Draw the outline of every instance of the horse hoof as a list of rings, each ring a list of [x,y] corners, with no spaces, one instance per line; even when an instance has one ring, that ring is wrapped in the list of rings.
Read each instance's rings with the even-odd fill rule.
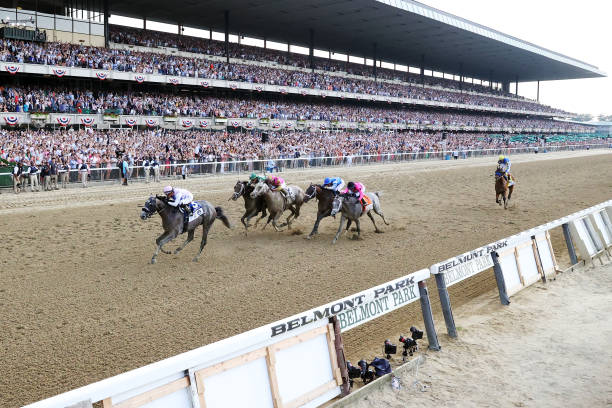
[[[381,230],[377,230],[376,229],[375,233],[381,234],[385,232]]]
[[[178,254],[181,250],[182,249],[178,248],[174,251],[174,254]]]
[[[156,264],[156,262],[157,262],[155,258],[154,258],[152,259],[151,260],[151,264]]]
[[[198,262],[199,260],[198,256],[197,258],[196,256],[195,259],[194,257],[192,261],[194,262]]]

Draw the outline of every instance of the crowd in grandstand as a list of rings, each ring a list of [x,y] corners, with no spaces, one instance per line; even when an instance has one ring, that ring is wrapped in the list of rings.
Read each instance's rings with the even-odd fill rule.
[[[547,119],[539,119],[523,117],[505,117],[488,114],[467,113],[458,111],[430,111],[388,107],[383,105],[369,106],[354,104],[346,104],[291,102],[235,98],[223,98],[200,95],[177,95],[169,93],[113,92],[71,89],[59,87],[30,86],[18,87],[0,86],[0,112],[112,113],[126,115],[149,115],[238,118],[262,118],[292,120],[316,120],[379,123],[428,124],[525,128],[563,128],[569,131],[580,131],[580,125],[559,122]]]
[[[35,43],[2,39],[0,43],[0,61],[4,61],[123,71],[140,73],[217,79],[335,91],[436,101],[450,103],[456,103],[531,111],[557,113],[561,111],[536,103],[519,99],[505,99],[484,95],[480,95],[422,87],[406,83],[400,84],[377,81],[370,79],[355,79],[316,73],[244,64],[231,64],[199,58],[191,58],[150,52],[146,53],[129,50],[120,50],[61,43]]]
[[[431,152],[446,150],[467,150],[541,146],[546,139],[536,137],[527,138],[521,137],[499,136],[495,137],[480,133],[465,133],[451,134],[443,141],[443,133],[414,131],[396,132],[387,131],[357,132],[344,131],[316,133],[307,131],[277,132],[270,133],[265,143],[258,131],[240,132],[225,132],[196,130],[188,131],[118,129],[99,131],[88,128],[83,130],[0,130],[0,158],[10,162],[33,162],[40,165],[53,159],[58,163],[68,164],[74,170],[84,163],[93,168],[113,168],[122,155],[128,155],[132,163],[155,159],[162,164],[182,162],[201,162],[270,159],[303,157],[301,158]],[[592,138],[579,141],[568,137],[562,144],[597,143],[598,139]]]

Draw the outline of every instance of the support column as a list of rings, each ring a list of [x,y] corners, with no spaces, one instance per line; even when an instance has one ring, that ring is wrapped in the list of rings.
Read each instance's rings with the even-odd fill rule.
[[[569,255],[570,259],[572,265],[576,265],[578,262],[572,239],[569,228],[569,224],[565,222],[562,226],[563,232],[568,250]]]
[[[263,39],[263,45],[264,49],[267,49],[267,40],[265,36]]]
[[[377,75],[377,44],[376,41],[373,45],[373,74],[376,81]]]
[[[491,255],[494,265],[493,267],[498,289],[500,300],[503,305],[509,305],[510,303],[506,288],[502,270],[499,261],[497,252],[492,252]]]
[[[435,276],[437,286],[442,309],[448,334],[452,338],[456,338],[458,337],[456,329],[449,296],[443,273],[438,273],[433,276]]]
[[[460,91],[462,91],[463,87],[463,83],[464,79],[463,74],[463,63],[461,62],[459,67],[460,71]]]
[[[518,80],[518,76],[516,77],[515,88],[515,95],[519,96],[518,95],[518,84],[519,84]]]
[[[430,350],[439,351],[441,348],[439,344],[433,320],[433,316],[430,303],[427,287],[425,281],[419,281],[418,285],[420,296],[420,300],[422,312]]]
[[[230,60],[229,53],[229,12],[227,9],[224,13],[225,27],[225,49],[226,61],[229,65]]]
[[[105,47],[108,48],[109,44],[109,39],[110,35],[109,28],[109,0],[104,0],[103,6],[104,12],[104,31],[105,43]]]
[[[537,84],[537,102],[541,101],[540,100],[540,82],[538,79]]]
[[[146,17],[143,17],[143,31],[147,31],[147,24],[146,26],[147,21]]]
[[[510,82],[508,81],[503,81],[502,84],[502,90],[507,93],[511,92],[510,91]]]
[[[309,49],[309,61],[312,71],[314,71],[314,31],[311,27],[311,29],[309,29],[310,38]]]
[[[424,88],[424,68],[425,56],[423,53],[421,56],[421,63],[420,70],[421,82]]]
[[[183,26],[180,24],[177,25],[178,29],[178,35],[182,35],[182,30]]]

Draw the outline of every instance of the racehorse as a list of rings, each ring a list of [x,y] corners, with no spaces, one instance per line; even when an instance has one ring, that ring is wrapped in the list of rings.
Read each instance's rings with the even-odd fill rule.
[[[496,201],[501,207],[502,203],[499,196],[503,198],[504,209],[507,209],[515,184],[510,185],[509,181],[501,173],[499,167],[495,175],[495,183]]]
[[[346,230],[348,230],[353,220],[356,224],[357,238],[360,238],[360,224],[359,219],[365,212],[374,224],[376,233],[382,233],[383,231],[379,230],[371,213],[372,210],[380,216],[384,220],[385,225],[389,225],[385,218],[380,205],[380,196],[383,194],[379,192],[373,192],[371,193],[366,193],[372,202],[371,207],[369,206],[364,210],[358,198],[354,197],[348,197],[348,198],[340,196],[335,198],[333,202],[333,207],[331,215],[341,212],[341,218],[338,230],[331,244],[335,244],[337,240],[343,231],[344,221],[348,220]]]
[[[227,228],[232,228],[228,219],[225,215],[221,207],[214,207],[208,202],[203,200],[195,202],[201,206],[203,211],[201,215],[184,225],[184,214],[177,208],[168,204],[166,197],[160,196],[155,197],[151,196],[145,203],[140,216],[141,220],[145,220],[157,213],[161,216],[164,231],[156,240],[157,248],[151,260],[151,264],[155,264],[158,254],[160,250],[167,255],[172,253],[163,249],[163,246],[184,232],[188,233],[187,240],[174,251],[175,254],[181,251],[187,244],[193,240],[195,230],[201,224],[203,229],[203,234],[198,254],[194,257],[193,261],[197,262],[207,241],[207,236],[212,225],[216,219],[220,219]]]
[[[248,234],[249,220],[261,212],[261,217],[256,221],[255,226],[256,227],[260,220],[267,216],[266,208],[266,204],[263,197],[251,198],[251,194],[255,188],[247,181],[237,181],[234,187],[234,192],[231,198],[235,202],[241,195],[244,199],[245,212],[241,218],[241,221],[245,228],[245,234]]]
[[[318,233],[318,228],[319,224],[322,219],[331,215],[332,210],[332,206],[335,196],[333,191],[322,187],[321,185],[311,183],[309,187],[306,189],[305,194],[304,203],[315,197],[318,201],[317,217],[312,232],[308,235],[307,239],[311,239],[314,235]]]
[[[256,184],[255,188],[251,194],[251,198],[256,198],[260,196],[265,200],[266,207],[270,214],[264,228],[271,222],[277,232],[282,231],[278,228],[286,225],[291,229],[291,222],[300,215],[300,209],[304,202],[304,192],[300,187],[293,185],[288,186],[287,189],[290,190],[293,197],[288,202],[280,192],[271,190],[268,184],[262,181]],[[285,223],[277,226],[277,222],[282,214],[288,208],[291,212]]]

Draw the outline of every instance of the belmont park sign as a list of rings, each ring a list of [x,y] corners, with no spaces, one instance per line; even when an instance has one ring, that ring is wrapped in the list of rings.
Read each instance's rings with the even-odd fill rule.
[[[491,253],[503,248],[509,247],[509,240],[505,239],[493,243],[433,265],[430,269],[432,274],[443,274],[446,286],[449,287],[480,272],[493,267],[493,262]]]
[[[270,325],[271,338],[322,319],[327,319],[336,315],[342,332],[356,327],[368,321],[381,316],[410,303],[420,298],[418,287],[418,282],[427,279],[430,275],[430,271],[425,269],[342,299],[294,316],[288,319]]]

